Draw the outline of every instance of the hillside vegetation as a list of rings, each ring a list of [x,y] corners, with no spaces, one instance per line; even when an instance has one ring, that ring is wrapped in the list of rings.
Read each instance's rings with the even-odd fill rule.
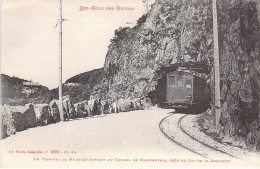
[[[43,86],[38,86],[36,92],[29,95],[22,93],[23,86],[23,82],[28,82],[28,80],[22,79],[15,77],[11,77],[7,75],[3,74],[1,74],[1,98],[2,104],[15,105],[23,105],[33,101],[34,100],[42,100],[49,91],[49,90],[47,87]]]
[[[96,69],[91,71],[85,72],[72,77],[67,80],[66,80],[65,84],[72,83],[76,83],[77,85],[78,86],[73,86],[63,85],[63,94],[64,96],[69,95],[72,102],[72,103],[76,103],[84,100],[88,100],[90,97],[91,93],[93,89],[97,84],[101,82],[104,77],[104,72],[103,68],[99,68],[101,69]],[[51,90],[45,98],[44,102],[48,103],[52,100],[54,99],[58,99],[58,88]]]

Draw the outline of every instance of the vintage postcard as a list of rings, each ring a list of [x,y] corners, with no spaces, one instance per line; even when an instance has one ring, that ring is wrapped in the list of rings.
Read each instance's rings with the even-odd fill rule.
[[[260,167],[260,0],[254,0],[84,0],[2,0],[1,5],[1,120],[1,135],[0,168],[155,168],[231,168]]]

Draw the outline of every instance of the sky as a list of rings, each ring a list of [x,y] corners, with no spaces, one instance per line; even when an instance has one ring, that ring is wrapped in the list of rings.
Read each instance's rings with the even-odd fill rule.
[[[55,27],[59,14],[59,0],[2,0],[1,15],[1,73],[37,82],[50,88],[56,88],[58,84],[59,48],[59,29]],[[69,19],[63,23],[63,81],[64,83],[67,79],[80,73],[103,67],[110,40],[114,35],[114,31],[119,27],[134,26],[136,22],[144,13],[145,9],[142,0],[63,0],[63,18]],[[117,10],[116,6],[127,7],[131,7],[135,10]],[[103,7],[104,10],[94,10],[90,8],[94,6],[97,7]],[[89,7],[89,10],[80,11],[80,6]],[[115,7],[115,10],[106,10],[107,7]]]

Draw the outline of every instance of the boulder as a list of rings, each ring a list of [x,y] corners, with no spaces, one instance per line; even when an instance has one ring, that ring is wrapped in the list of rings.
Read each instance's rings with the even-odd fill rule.
[[[16,129],[14,125],[13,120],[10,115],[9,115],[4,107],[5,106],[0,106],[0,111],[1,111],[0,115],[1,125],[1,139],[2,139],[8,136],[12,135],[16,133]]]
[[[110,113],[110,109],[109,111],[110,108],[109,105],[107,101],[101,101],[101,110],[102,114],[109,114]]]
[[[63,106],[65,109],[66,114],[67,114],[69,119],[73,119],[76,118],[76,113],[75,108],[71,101],[70,100],[69,96],[64,96],[63,99]]]
[[[82,104],[74,104],[75,110],[76,111],[76,115],[78,118],[83,117],[84,117],[84,114],[86,118],[86,113],[84,113],[85,111],[85,106]]]
[[[247,136],[247,142],[246,144],[248,149],[255,151],[260,151],[260,128],[259,124],[255,121],[251,124],[250,129],[250,131]]]
[[[11,117],[13,121],[13,123],[16,129],[17,132],[22,131],[26,129],[27,121],[26,123],[24,114],[26,110],[27,112],[27,106],[14,106],[4,105],[5,109],[7,112]]]
[[[116,103],[115,101],[112,105],[111,110],[111,112],[116,113],[118,113],[117,101]]]
[[[57,106],[56,102],[54,102],[48,106],[50,107],[51,121],[53,123],[55,123],[60,121],[60,115],[58,105]]]
[[[36,114],[34,108],[34,107],[31,103],[28,107],[28,109],[24,112],[25,126],[27,128],[37,127],[36,126]]]
[[[12,112],[12,117],[14,125],[16,129],[17,132],[22,131],[26,129],[26,124],[23,114],[19,112]]]
[[[118,111],[121,112],[125,112],[129,111],[134,110],[134,106],[133,102],[129,99],[119,99],[117,103]]]
[[[8,136],[7,133],[7,126],[3,123],[3,119],[1,117],[1,139],[6,138]]]
[[[54,114],[58,120],[59,119],[60,119],[59,105],[59,100],[55,99],[53,100],[49,103],[49,105],[51,109],[52,114]],[[65,120],[68,119],[68,115],[65,109],[64,104],[63,107],[63,116]],[[58,115],[59,117],[57,117]]]
[[[152,107],[152,103],[150,98],[145,98],[141,100],[141,104],[143,109],[150,109]]]
[[[132,100],[133,104],[135,110],[141,110],[142,109],[142,105],[141,100],[140,98],[137,98]]]
[[[101,113],[101,104],[100,99],[92,99],[88,101],[88,104],[87,109],[91,116],[96,115],[100,115]]]
[[[42,125],[46,125],[51,123],[51,114],[50,112],[51,110],[48,104],[35,104],[34,106],[35,114],[36,112],[37,125],[41,126]]]
[[[63,112],[64,120],[66,120],[76,118],[76,113],[75,108],[71,101],[70,100],[69,96],[64,96],[63,99]],[[59,107],[59,100],[55,99],[51,101],[49,105],[51,106],[49,107],[53,107],[52,110],[53,115],[55,115],[56,119],[57,122],[58,118],[58,110],[60,109],[56,109]]]
[[[113,106],[111,105],[109,105],[109,113],[112,114],[110,113],[115,113],[113,109]]]
[[[87,100],[84,101],[82,101],[78,103],[74,104],[75,109],[76,113],[76,116],[79,117],[88,117],[89,115],[88,108],[87,110],[88,102]]]
[[[34,109],[36,116],[36,120],[38,121],[39,120],[41,115],[42,109],[44,106],[48,106],[48,104],[34,104]]]
[[[88,116],[88,117],[93,115],[92,112],[92,107],[91,106],[87,104],[86,106],[85,104],[85,111],[87,112]]]
[[[103,113],[102,102],[101,104],[101,99],[97,99],[96,102],[97,100],[97,111],[96,115],[99,115]]]
[[[151,107],[151,102],[149,102],[149,100],[144,103],[141,102],[145,102],[139,98],[136,98],[132,100],[130,99],[120,99],[116,102],[115,102],[111,105],[109,106],[111,107],[108,107],[109,112],[112,113],[124,112],[136,110],[140,110],[143,109],[143,104],[145,104],[146,102],[147,107]]]
[[[51,118],[50,107],[48,106],[44,106],[42,109],[41,113],[41,117],[40,118],[45,125],[52,123],[51,122]]]

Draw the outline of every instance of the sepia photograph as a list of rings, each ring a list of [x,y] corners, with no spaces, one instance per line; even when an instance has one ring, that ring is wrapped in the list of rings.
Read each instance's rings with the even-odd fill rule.
[[[1,10],[0,18],[1,97],[0,114],[1,131],[0,152],[0,168],[225,168],[260,168],[260,0],[1,0],[0,5]]]

